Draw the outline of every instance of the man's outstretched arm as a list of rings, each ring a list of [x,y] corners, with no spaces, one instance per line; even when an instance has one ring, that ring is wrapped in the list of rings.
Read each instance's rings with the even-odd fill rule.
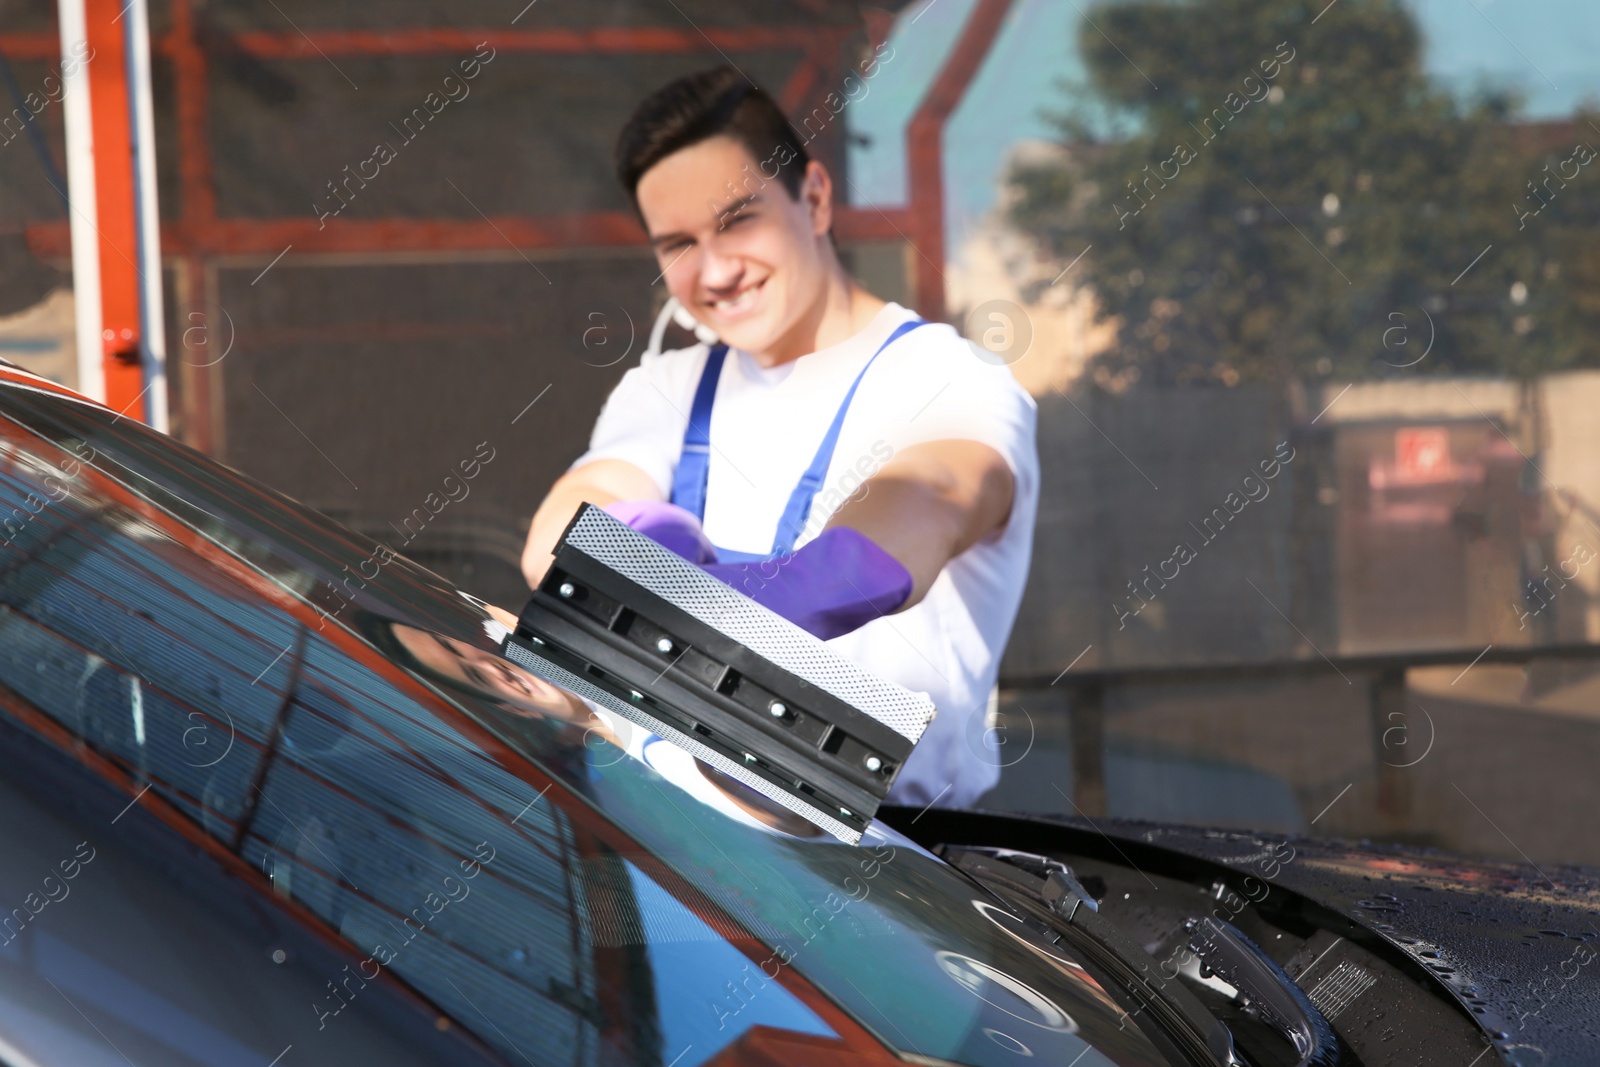
[[[1014,476],[1002,456],[990,446],[975,441],[951,439],[923,443],[900,450],[831,516],[826,528],[847,527],[865,535],[907,569],[912,579],[912,591],[897,611],[918,604],[949,560],[1005,526],[1016,490]]]
[[[920,602],[949,560],[1006,525],[1016,490],[1011,470],[995,449],[975,441],[950,439],[923,443],[903,449],[832,515],[825,530],[791,556],[758,563],[716,563],[708,543],[673,548],[721,580],[825,640],[849,632],[879,616],[893,613]],[[524,554],[523,569],[531,585],[536,585],[550,565],[550,550],[580,503],[587,501],[603,507],[620,502],[661,501],[659,490],[641,470],[621,460],[601,460],[578,469],[559,480],[536,515]],[[663,543],[704,541],[693,516],[660,503],[623,520]],[[698,537],[684,537],[686,524]]]
[[[615,459],[598,459],[567,472],[556,481],[534,515],[521,559],[521,569],[531,589],[536,586],[552,563],[552,549],[578,509],[585,502],[601,506],[621,501],[662,500],[662,494],[653,480],[642,469],[627,461]]]
[[[1010,469],[996,450],[975,441],[950,439],[906,447],[862,486],[853,499],[840,506],[820,533],[790,556],[756,563],[714,563],[705,567],[711,574],[824,640],[846,634],[869,622],[920,602],[951,558],[1003,527],[1009,516],[1016,487]]]

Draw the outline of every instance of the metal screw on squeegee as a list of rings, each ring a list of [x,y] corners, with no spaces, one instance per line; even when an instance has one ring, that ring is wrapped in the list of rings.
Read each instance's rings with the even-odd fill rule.
[[[563,582],[558,588],[558,594],[563,598],[570,599],[576,594],[576,588],[572,582]]]
[[[786,716],[788,709],[784,703],[777,701],[772,701],[769,706],[769,711],[774,718],[782,719]]]
[[[866,769],[872,772],[878,772],[883,766],[882,760],[876,756],[867,756],[864,762]]]
[[[673,650],[673,643],[668,637],[661,637],[656,643],[656,647],[659,652],[663,654],[670,654]]]

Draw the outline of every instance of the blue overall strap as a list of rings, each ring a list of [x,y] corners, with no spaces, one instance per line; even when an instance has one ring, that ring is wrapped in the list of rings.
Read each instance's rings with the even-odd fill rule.
[[[877,357],[903,335],[918,327],[926,324],[926,320],[914,319],[899,325],[866,363],[847,392],[809,466],[791,494],[778,525],[772,549],[772,555],[790,554],[807,521],[815,495],[822,487],[847,413],[860,382]]]
[[[671,502],[703,520],[709,471],[710,424],[715,395],[727,350],[726,345],[719,344],[711,348],[696,390],[683,440],[682,451],[674,473]]]

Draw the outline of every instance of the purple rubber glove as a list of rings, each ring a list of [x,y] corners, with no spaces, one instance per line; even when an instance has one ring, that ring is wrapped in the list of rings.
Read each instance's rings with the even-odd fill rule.
[[[705,571],[823,640],[840,636],[899,608],[912,592],[913,580],[907,569],[864,534],[847,527],[830,528],[792,554],[752,563],[710,564]]]
[[[698,519],[686,509],[664,501],[618,501],[604,506],[604,511],[692,563],[701,565],[717,562],[716,550],[705,534]]]

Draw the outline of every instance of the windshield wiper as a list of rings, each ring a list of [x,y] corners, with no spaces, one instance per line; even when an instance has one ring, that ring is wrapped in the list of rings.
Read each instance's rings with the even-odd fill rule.
[[[1098,914],[1098,903],[1082,886],[1067,865],[1043,856],[1006,849],[940,845],[934,852],[1013,908],[1057,934],[1084,963],[1110,980],[1108,992],[1136,1002],[1130,1016],[1148,1010],[1156,1026],[1149,1034],[1171,1057],[1195,1065],[1233,1067],[1242,1063],[1235,1053],[1231,1032],[1186,987],[1161,977],[1155,960],[1112,923]]]
[[[1212,917],[1186,921],[1190,951],[1216,976],[1239,992],[1242,1006],[1292,1043],[1300,1057],[1296,1067],[1332,1067],[1354,1061],[1325,1018],[1299,987],[1271,957],[1232,924]]]
[[[947,860],[992,888],[1001,884],[1017,893],[1033,893],[1066,927],[1094,943],[1090,949],[1069,937],[1083,955],[1093,958],[1097,952],[1111,955],[1125,978],[1150,995],[1161,997],[1182,1013],[1193,1010],[1221,1031],[1228,1043],[1226,1054],[1232,1058],[1231,1036],[1189,990],[1149,969],[1154,960],[1108,919],[1098,916],[1098,905],[1065,863],[1041,855],[1000,848],[943,846],[939,851]],[[1339,1067],[1356,1062],[1323,1015],[1277,963],[1231,923],[1208,917],[1189,919],[1185,924],[1192,958],[1236,991],[1241,1008],[1280,1034],[1296,1050],[1296,1067]],[[1200,1029],[1213,1056],[1222,1048],[1211,1029]],[[1218,1059],[1222,1063],[1234,1063],[1237,1059]]]

